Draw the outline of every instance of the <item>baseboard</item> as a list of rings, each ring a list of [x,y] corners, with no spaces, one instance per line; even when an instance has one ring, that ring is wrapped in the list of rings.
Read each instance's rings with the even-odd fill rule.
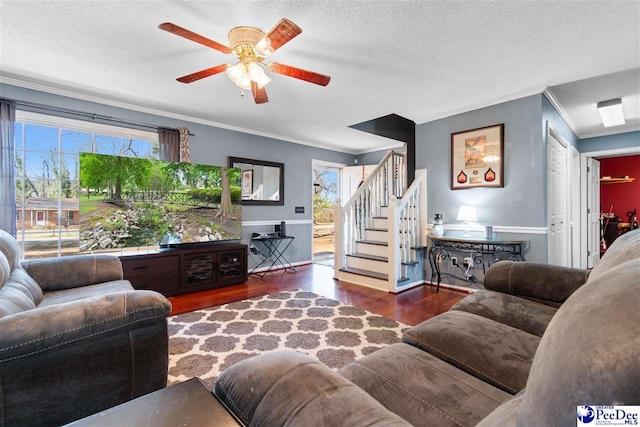
[[[260,269],[253,270],[249,269],[248,271],[253,273],[257,273],[266,271],[270,269],[273,271],[281,270],[285,269],[285,266],[281,264],[277,264],[271,267],[268,266],[259,268]],[[290,265],[294,267],[298,266],[307,265],[312,263],[312,261],[308,261],[292,262]]]
[[[464,291],[470,294],[480,290],[481,289],[477,289],[459,286],[449,284],[440,282],[440,288],[445,288],[457,290]],[[423,284],[435,286],[437,286],[437,282],[425,281],[424,280]]]

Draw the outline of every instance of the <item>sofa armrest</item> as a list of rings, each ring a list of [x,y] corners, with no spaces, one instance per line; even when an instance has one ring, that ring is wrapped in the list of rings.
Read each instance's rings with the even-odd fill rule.
[[[122,265],[119,258],[113,255],[77,255],[64,257],[24,260],[20,263],[27,272],[40,286],[45,291],[53,291],[73,288],[123,279]]]
[[[556,307],[562,304],[570,295],[587,281],[590,271],[586,270],[528,262],[501,261],[491,266],[487,271],[484,277],[483,284],[486,289],[507,294],[523,297]]]
[[[408,426],[408,423],[385,408],[363,390],[310,356],[292,351],[280,351],[265,354],[247,359],[224,370],[219,377],[215,386],[215,393],[228,408],[246,425],[302,425],[310,427],[339,425],[358,426]]]
[[[0,338],[0,363],[25,357],[85,341],[96,340],[128,330],[146,326],[165,319],[170,313],[171,305],[165,297],[153,291],[128,291],[95,296],[76,301],[48,306],[25,311],[14,315],[0,318],[0,328],[3,332]]]

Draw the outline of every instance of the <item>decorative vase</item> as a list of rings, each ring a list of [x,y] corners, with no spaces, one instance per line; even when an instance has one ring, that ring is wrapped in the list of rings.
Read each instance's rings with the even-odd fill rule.
[[[436,213],[435,216],[434,220],[434,224],[432,228],[432,235],[436,237],[442,237],[444,234],[444,225],[442,217],[442,215]]]

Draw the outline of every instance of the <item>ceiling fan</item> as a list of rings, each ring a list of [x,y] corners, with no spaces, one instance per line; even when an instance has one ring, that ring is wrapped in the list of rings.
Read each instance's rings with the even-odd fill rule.
[[[225,71],[231,80],[238,86],[244,90],[251,90],[256,104],[267,103],[268,99],[265,87],[271,80],[264,71],[265,68],[275,73],[295,78],[323,86],[327,86],[330,81],[330,76],[321,74],[274,62],[267,64],[263,62],[268,56],[302,32],[301,28],[291,21],[283,18],[266,34],[257,28],[244,26],[231,29],[228,35],[230,47],[224,45],[169,22],[160,24],[158,28],[227,54],[235,56],[239,62],[235,64],[222,64],[177,78],[179,82],[190,83]]]

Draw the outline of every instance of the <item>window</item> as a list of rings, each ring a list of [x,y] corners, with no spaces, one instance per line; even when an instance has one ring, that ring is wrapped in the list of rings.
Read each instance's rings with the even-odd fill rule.
[[[135,157],[158,158],[158,137],[156,133],[19,111],[16,114],[15,135],[16,210],[17,237],[26,258],[32,258],[79,254],[79,218],[83,213],[79,211],[79,151]]]

